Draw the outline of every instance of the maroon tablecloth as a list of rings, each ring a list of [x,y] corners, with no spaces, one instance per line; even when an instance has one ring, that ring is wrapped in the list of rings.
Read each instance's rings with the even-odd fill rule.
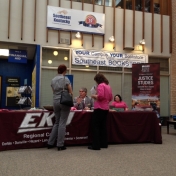
[[[54,123],[54,112],[25,111],[19,112],[11,111],[13,112],[0,112],[0,151],[2,150],[21,149],[26,148],[45,147],[49,137],[52,127]],[[151,142],[161,144],[162,140],[161,133],[158,120],[155,113],[151,112],[136,112],[131,111],[127,112],[109,112],[108,117],[107,125],[108,133],[108,141],[111,143],[134,143]],[[79,112],[74,112],[73,118],[70,118],[66,129],[65,144],[68,145],[74,145],[87,144],[91,142],[91,138],[90,125],[91,120],[92,112],[81,111]]]

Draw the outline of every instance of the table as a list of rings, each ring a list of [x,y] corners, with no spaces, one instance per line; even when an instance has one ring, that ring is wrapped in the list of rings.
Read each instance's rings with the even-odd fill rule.
[[[0,112],[0,151],[5,150],[22,149],[27,148],[46,147],[47,142],[54,122],[54,113],[49,111],[11,111],[9,112]],[[154,112],[141,112],[128,111],[124,112],[109,112],[108,115],[107,125],[108,137],[108,142],[111,143],[121,144],[130,143],[139,143],[150,142],[158,144],[162,144],[161,130],[160,132],[159,121]],[[92,112],[82,111],[77,112],[71,112],[67,122],[65,141],[65,145],[78,145],[87,144],[91,143],[91,139],[90,124],[91,120]]]
[[[167,121],[167,134],[169,134],[169,125],[171,124],[176,125],[176,121],[172,119],[168,120]]]

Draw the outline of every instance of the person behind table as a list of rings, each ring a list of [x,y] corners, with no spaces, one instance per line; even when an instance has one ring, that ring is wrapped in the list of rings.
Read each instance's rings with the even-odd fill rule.
[[[133,106],[132,110],[136,110],[136,107],[139,106],[139,102],[135,102]]]
[[[92,98],[88,97],[87,94],[87,88],[82,87],[79,91],[79,96],[74,98],[73,103],[74,101],[74,107],[78,110],[82,110],[80,109],[85,110],[90,110],[93,106],[93,102]]]
[[[70,107],[60,104],[61,93],[63,90],[63,86],[65,90],[67,90],[72,96],[72,89],[71,84],[69,80],[65,75],[67,71],[67,67],[64,65],[59,65],[58,68],[58,75],[52,79],[51,84],[51,85],[53,92],[53,105],[55,116],[55,123],[52,129],[48,142],[48,149],[55,147],[54,145],[57,139],[57,146],[58,150],[65,150],[66,148],[64,145],[65,134],[66,126],[67,119],[70,112]]]
[[[109,112],[109,102],[112,101],[113,96],[111,87],[109,86],[109,82],[103,74],[99,73],[95,75],[94,79],[97,84],[96,93],[91,96],[95,100],[94,103],[94,109],[92,119],[92,126],[91,126],[93,138],[92,141],[92,145],[87,147],[89,148],[87,149],[95,150],[99,150],[102,148],[106,148],[108,147],[107,134],[106,124],[108,112]]]
[[[128,108],[127,104],[123,101],[122,102],[122,97],[118,94],[114,96],[114,100],[111,105],[116,108],[123,108],[126,112],[128,109]]]

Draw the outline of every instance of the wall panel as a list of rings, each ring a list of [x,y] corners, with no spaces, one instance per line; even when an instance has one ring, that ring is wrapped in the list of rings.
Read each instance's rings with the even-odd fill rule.
[[[8,13],[9,5],[8,0],[4,1],[1,0],[0,3],[0,41],[8,40]]]
[[[116,15],[115,19],[116,17],[115,32],[116,47],[116,51],[122,51],[123,49],[123,34],[122,36],[123,32],[123,9],[120,9],[116,8]]]
[[[10,40],[15,41],[20,41],[21,39],[21,15],[22,1],[16,0],[12,0],[11,3],[11,14],[10,19],[11,17],[10,24]]]
[[[125,25],[125,47],[133,47],[133,11],[131,10],[126,10],[126,14]]]
[[[161,41],[161,19],[160,15],[156,14],[154,14],[154,52],[156,55],[160,55],[161,53],[161,43],[160,45]]]
[[[35,5],[35,0],[30,0],[32,1],[26,0],[24,0],[24,11],[23,26],[23,38],[22,42],[29,43],[33,43],[34,41],[34,15],[35,13],[34,14],[35,7],[34,9]]]
[[[169,30],[170,32],[169,23],[169,16],[164,16],[163,14],[163,55],[168,55],[170,52],[170,50],[168,46],[170,46],[170,37],[169,32],[170,34]]]

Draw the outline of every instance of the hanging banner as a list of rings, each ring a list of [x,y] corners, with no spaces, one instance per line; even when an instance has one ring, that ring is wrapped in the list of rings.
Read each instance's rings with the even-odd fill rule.
[[[92,12],[79,10],[62,8],[61,7],[47,6],[47,28],[50,28],[58,30],[64,30],[84,32],[89,33],[93,33],[103,35],[105,34],[105,14],[101,13]]]
[[[139,105],[148,107],[153,105],[154,103],[158,108],[160,104],[160,64],[158,63],[149,63],[147,64],[133,64],[132,67],[132,104],[134,105],[136,102],[140,104]]]
[[[72,52],[72,64],[77,65],[84,65],[99,66],[118,67],[122,67],[131,68],[133,63],[134,64],[147,63],[148,61],[148,55],[144,54],[140,54],[126,53],[125,54],[114,52],[93,51],[87,50],[77,49],[73,49]]]
[[[9,52],[8,62],[21,63],[27,63],[27,51],[25,50],[20,50],[10,49]]]

